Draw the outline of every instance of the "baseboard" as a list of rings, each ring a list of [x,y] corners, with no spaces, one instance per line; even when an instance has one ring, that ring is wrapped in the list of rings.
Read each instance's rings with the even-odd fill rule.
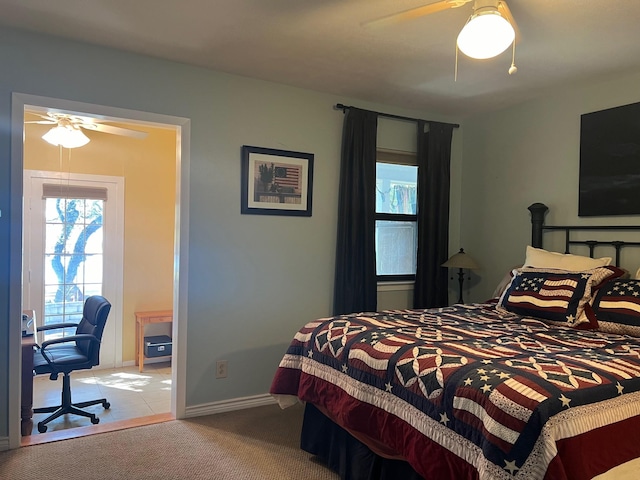
[[[263,394],[247,397],[243,397],[204,404],[186,407],[185,412],[185,418],[195,417],[245,409],[269,405],[276,404],[276,400],[269,394]]]
[[[9,450],[9,438],[7,437],[0,437],[0,451],[5,451]]]
[[[171,359],[172,360],[170,356],[164,356],[160,357],[145,357],[144,362],[145,365],[150,364],[156,363],[171,362]],[[131,360],[129,361],[123,361],[122,367],[127,367],[136,365],[136,364],[135,360]]]

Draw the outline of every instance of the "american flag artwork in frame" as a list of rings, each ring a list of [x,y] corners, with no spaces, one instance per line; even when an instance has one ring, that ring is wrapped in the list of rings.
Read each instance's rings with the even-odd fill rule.
[[[241,214],[248,214],[303,216],[312,216],[312,195],[314,154],[244,145],[242,149],[241,180]]]

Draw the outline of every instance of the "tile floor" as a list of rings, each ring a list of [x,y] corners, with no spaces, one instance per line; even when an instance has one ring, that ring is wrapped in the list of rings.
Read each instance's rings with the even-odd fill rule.
[[[171,362],[158,363],[145,364],[143,373],[139,372],[138,366],[123,367],[116,369],[95,369],[73,372],[71,376],[72,402],[106,398],[111,405],[107,411],[100,404],[84,409],[97,415],[100,419],[100,424],[170,412],[171,408]],[[62,375],[55,381],[50,380],[47,374],[34,377],[33,407],[59,405],[62,386]],[[89,418],[67,414],[56,419],[48,424],[47,432],[92,425]],[[38,435],[37,423],[50,414],[34,414],[33,435]]]

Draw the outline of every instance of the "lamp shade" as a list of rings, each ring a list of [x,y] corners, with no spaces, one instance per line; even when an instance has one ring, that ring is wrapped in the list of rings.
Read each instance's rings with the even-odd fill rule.
[[[43,139],[54,146],[61,146],[67,148],[77,148],[85,145],[91,140],[78,128],[70,125],[64,126],[59,125],[54,127],[42,136]]]
[[[465,250],[461,248],[459,252],[451,256],[447,261],[442,264],[443,267],[452,268],[468,269],[472,270],[479,269],[479,266],[476,261],[463,251]]]
[[[511,45],[515,38],[515,32],[513,26],[493,7],[487,7],[471,16],[469,20],[458,35],[457,42],[458,47],[462,53],[472,58],[479,59],[486,59],[494,57],[505,51]]]

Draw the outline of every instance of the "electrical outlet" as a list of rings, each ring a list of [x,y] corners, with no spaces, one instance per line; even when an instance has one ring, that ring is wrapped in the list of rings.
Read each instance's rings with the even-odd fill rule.
[[[218,379],[227,377],[227,361],[225,360],[221,360],[216,362],[216,378]]]

